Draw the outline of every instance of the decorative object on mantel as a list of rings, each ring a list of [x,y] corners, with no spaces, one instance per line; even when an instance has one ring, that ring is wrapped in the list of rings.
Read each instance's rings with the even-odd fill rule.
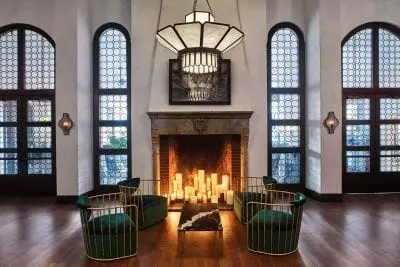
[[[325,127],[328,129],[328,133],[331,134],[333,134],[336,128],[339,124],[339,120],[336,117],[333,111],[330,111],[328,114],[328,115],[324,122]]]
[[[196,132],[200,134],[207,130],[208,126],[208,119],[204,118],[199,118],[201,119],[192,119],[193,127]]]
[[[68,113],[63,113],[63,115],[61,119],[59,120],[58,125],[62,130],[64,135],[69,135],[69,132],[70,130],[73,126],[73,122],[70,118]]]
[[[208,0],[205,0],[207,4],[209,11],[197,11],[197,0],[194,0],[193,10],[185,18],[185,22],[167,26],[159,30],[156,35],[159,43],[178,55],[178,59],[170,59],[169,64],[169,104],[230,104],[230,61],[222,59],[221,55],[241,43],[244,36],[243,32],[233,26],[214,22],[214,16]]]

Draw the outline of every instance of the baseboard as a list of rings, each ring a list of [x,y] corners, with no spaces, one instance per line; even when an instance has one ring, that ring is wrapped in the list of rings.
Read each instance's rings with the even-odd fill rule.
[[[343,195],[341,194],[323,194],[319,193],[307,188],[305,188],[305,194],[309,197],[315,200],[323,202],[342,202],[343,200]]]
[[[57,196],[56,200],[58,204],[75,204],[79,197],[86,195],[87,196],[93,195],[94,190],[92,190],[80,195],[61,195]]]

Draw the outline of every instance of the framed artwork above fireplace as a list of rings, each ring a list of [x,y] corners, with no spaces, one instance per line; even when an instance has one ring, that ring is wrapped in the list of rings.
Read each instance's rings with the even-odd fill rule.
[[[219,69],[217,72],[209,73],[191,73],[183,72],[180,66],[182,62],[178,59],[169,59],[169,105],[231,105],[231,90],[230,67],[230,59],[220,59],[219,65]]]

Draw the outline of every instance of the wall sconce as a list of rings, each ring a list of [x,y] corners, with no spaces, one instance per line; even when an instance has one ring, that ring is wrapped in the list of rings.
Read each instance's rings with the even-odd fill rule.
[[[336,128],[339,124],[339,120],[335,117],[335,115],[333,111],[330,111],[328,114],[327,118],[325,119],[324,124],[328,130],[329,135],[330,134],[333,134]]]
[[[63,113],[63,115],[61,119],[59,120],[58,125],[63,131],[64,136],[65,135],[69,135],[69,132],[70,130],[73,126],[73,122],[70,118],[68,113]]]

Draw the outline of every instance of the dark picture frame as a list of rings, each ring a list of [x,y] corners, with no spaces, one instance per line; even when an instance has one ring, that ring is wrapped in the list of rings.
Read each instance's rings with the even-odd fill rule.
[[[181,71],[179,59],[169,59],[169,105],[231,105],[231,76],[230,59],[220,59],[219,71],[214,74],[197,74],[190,76]],[[200,80],[205,81],[210,84],[210,88],[207,92],[207,99],[193,97],[194,91],[187,79],[192,79],[192,83],[198,84]]]

